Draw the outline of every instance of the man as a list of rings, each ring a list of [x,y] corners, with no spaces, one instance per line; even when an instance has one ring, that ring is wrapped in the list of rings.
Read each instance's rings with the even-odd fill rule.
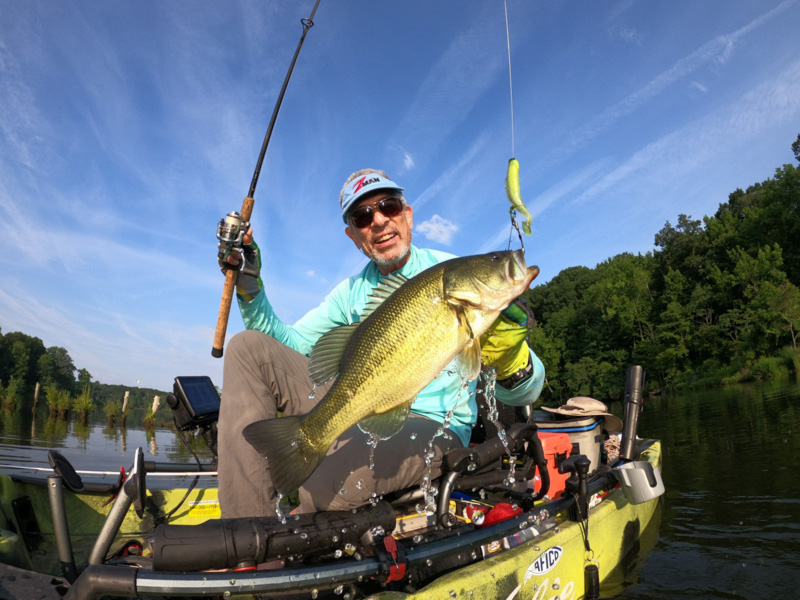
[[[308,355],[321,335],[336,327],[358,322],[373,289],[383,277],[398,271],[409,278],[431,266],[453,256],[439,251],[420,249],[412,245],[413,210],[405,201],[402,189],[380,170],[368,169],[351,174],[339,195],[346,234],[371,261],[360,273],[341,282],[320,305],[289,327],[274,314],[259,277],[260,257],[250,231],[244,239],[244,264],[237,278],[237,295],[246,330],[231,339],[225,354],[223,395],[218,426],[219,468],[219,494],[223,518],[275,515],[277,498],[271,483],[268,461],[243,439],[242,430],[250,423],[282,414],[304,415],[322,398],[331,383],[314,387],[307,372]],[[418,394],[405,427],[391,438],[370,447],[367,435],[354,426],[334,443],[323,462],[299,490],[302,512],[350,509],[361,505],[380,495],[420,484],[425,476],[438,477],[442,456],[450,449],[467,445],[477,417],[474,380],[465,390],[459,374],[449,367]],[[524,318],[518,323],[502,318],[484,339],[484,363],[496,366],[498,375],[497,399],[512,405],[530,405],[538,398],[544,379],[544,367],[526,345]],[[228,262],[239,265],[238,257],[232,256]]]

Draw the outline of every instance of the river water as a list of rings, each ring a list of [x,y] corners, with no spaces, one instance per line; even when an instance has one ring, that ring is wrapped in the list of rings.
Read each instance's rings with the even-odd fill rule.
[[[662,475],[666,489],[659,522],[644,532],[637,548],[613,574],[602,590],[603,597],[629,600],[693,598],[700,599],[792,599],[800,585],[800,384],[796,378],[788,380],[646,399],[639,425],[639,436],[661,439],[664,459]],[[146,433],[134,413],[125,430],[108,426],[99,411],[92,424],[49,422],[43,412],[34,420],[29,410],[15,413],[0,412],[0,465],[25,465],[28,469],[47,468],[47,451],[55,447],[79,469],[108,471],[108,479],[132,464],[136,447],[142,447],[147,461],[190,461],[190,454],[172,431],[163,426]],[[198,439],[193,446],[203,459],[209,456]],[[621,416],[622,406],[611,404],[611,411]],[[170,416],[162,413],[157,420],[167,422]],[[2,466],[1,472],[19,472]]]
[[[800,588],[800,413],[800,383],[795,379],[765,384],[740,386],[646,400],[639,427],[640,435],[661,439],[664,459],[662,475],[666,489],[659,531],[645,536],[638,552],[625,565],[629,575],[621,577],[626,589],[609,597],[626,599],[792,599]],[[621,406],[612,405],[612,411],[621,415]]]

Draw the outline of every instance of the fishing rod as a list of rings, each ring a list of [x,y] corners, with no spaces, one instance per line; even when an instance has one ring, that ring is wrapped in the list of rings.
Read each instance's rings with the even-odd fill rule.
[[[317,0],[308,19],[301,19],[303,31],[276,102],[260,152],[248,193],[244,199],[241,211],[229,213],[219,224],[217,236],[220,241],[220,256],[226,258],[232,250],[240,250],[243,238],[249,228],[249,223],[254,205],[254,194],[273,129],[294,67],[308,31],[313,25],[313,19],[320,1]],[[214,341],[211,353],[214,358],[222,357],[227,327],[238,271],[234,269],[227,269],[225,276],[225,281],[218,316]]]

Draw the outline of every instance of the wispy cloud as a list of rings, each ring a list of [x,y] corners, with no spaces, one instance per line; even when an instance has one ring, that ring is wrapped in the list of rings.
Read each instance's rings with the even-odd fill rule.
[[[609,28],[609,34],[612,38],[619,39],[628,44],[638,47],[642,46],[642,34],[634,28],[624,26],[619,24],[615,24]]]
[[[719,154],[733,136],[743,141],[763,133],[764,128],[774,123],[790,122],[800,116],[800,60],[789,65],[780,75],[760,85],[723,110],[717,111],[713,116],[697,120],[680,129],[652,142],[607,174],[576,198],[575,202],[584,203],[619,186],[624,182],[638,181],[638,186],[658,189],[660,185],[677,181],[688,172]]]
[[[662,92],[669,86],[693,73],[702,66],[712,61],[723,64],[729,59],[737,43],[745,36],[776,17],[798,0],[786,0],[779,5],[732,33],[715,37],[659,75],[635,92],[602,112],[577,131],[549,156],[550,160],[555,161],[573,153],[577,149],[585,145],[592,139],[609,128],[623,117],[631,113],[648,100]]]
[[[432,66],[390,139],[400,140],[401,147],[406,148],[416,156],[426,157],[431,155],[454,129],[467,117],[477,101],[494,83],[499,72],[506,68],[503,53],[496,51],[496,35],[501,30],[486,26],[494,20],[498,27],[502,26],[502,12],[494,11],[487,7],[479,11],[470,28],[458,35]]]
[[[415,199],[411,203],[415,210],[420,208],[439,195],[443,190],[447,189],[452,193],[456,179],[462,187],[471,178],[468,174],[476,159],[485,148],[490,140],[490,134],[484,132],[470,144],[462,155],[458,156],[454,163],[445,171],[439,174],[429,186]]]

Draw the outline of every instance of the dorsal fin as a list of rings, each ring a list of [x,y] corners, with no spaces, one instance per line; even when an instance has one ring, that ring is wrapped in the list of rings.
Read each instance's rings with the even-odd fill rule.
[[[327,332],[319,339],[310,353],[308,366],[310,378],[315,384],[320,385],[338,375],[343,352],[358,325],[358,323],[337,327]]]
[[[338,375],[343,352],[359,323],[336,327],[319,338],[309,356],[309,372],[312,382],[319,385]],[[393,273],[382,280],[374,287],[362,312],[360,322],[362,322],[370,315],[393,293],[409,279],[400,273]]]
[[[409,278],[397,272],[386,277],[377,284],[370,295],[361,316],[362,322],[370,315],[393,293],[409,279]]]

